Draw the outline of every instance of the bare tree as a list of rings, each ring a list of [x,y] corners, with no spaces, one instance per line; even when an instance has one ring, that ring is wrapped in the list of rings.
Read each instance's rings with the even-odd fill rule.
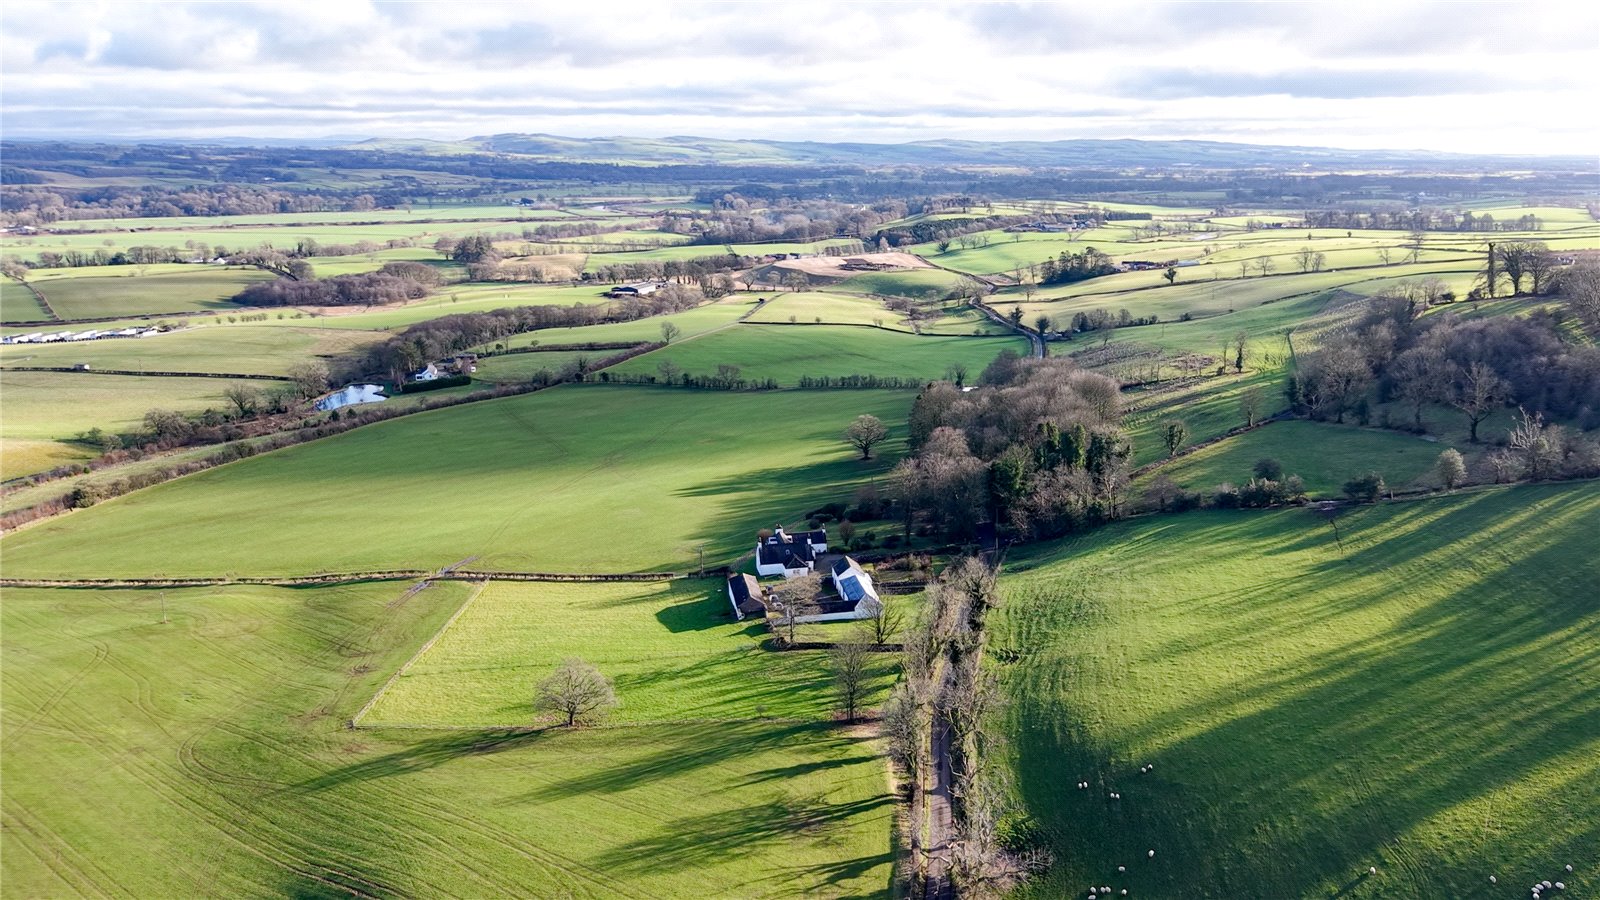
[[[661,322],[660,332],[663,343],[669,344],[682,334],[682,329],[675,323],[668,321]]]
[[[1468,417],[1471,443],[1478,443],[1477,429],[1480,423],[1504,403],[1507,385],[1488,363],[1478,361],[1460,372],[1449,398],[1449,403]]]
[[[1260,412],[1265,400],[1265,391],[1259,386],[1254,386],[1244,391],[1240,396],[1239,407],[1240,413],[1244,417],[1246,427],[1252,427],[1257,423]]]
[[[1304,273],[1311,271],[1315,261],[1316,251],[1308,245],[1295,254],[1295,258],[1301,272]]]
[[[563,717],[565,726],[597,721],[618,704],[612,681],[592,665],[579,658],[570,657],[563,660],[552,674],[539,683],[536,690],[535,709],[544,712],[552,712]]]
[[[871,459],[872,448],[885,440],[888,435],[887,428],[877,417],[864,414],[856,418],[845,430],[846,441],[862,453],[862,460]]]
[[[1376,251],[1382,265],[1387,266],[1391,264],[1392,252],[1390,248],[1386,247],[1379,247]]]
[[[1264,255],[1256,260],[1256,266],[1261,276],[1266,276],[1272,274],[1275,269],[1275,261],[1269,256]]]
[[[1241,373],[1247,360],[1249,352],[1249,337],[1246,331],[1241,330],[1236,333],[1233,340],[1234,358],[1234,367],[1237,373]]]
[[[309,361],[297,364],[289,370],[288,375],[301,397],[307,399],[317,396],[327,389],[329,376],[328,368],[320,362]]]
[[[1399,355],[1391,366],[1389,373],[1394,382],[1395,396],[1412,407],[1413,424],[1416,431],[1420,432],[1424,430],[1422,411],[1425,405],[1443,399],[1443,375],[1446,365],[1444,358],[1437,348],[1427,345],[1418,345]]]
[[[223,392],[223,397],[234,406],[239,416],[245,417],[254,413],[257,408],[261,398],[259,392],[244,385],[236,384],[228,386]]]
[[[671,360],[663,360],[657,364],[657,370],[662,381],[669,384],[675,383],[682,371],[681,367]]]
[[[855,629],[843,640],[836,643],[830,651],[830,663],[840,708],[848,722],[855,722],[867,685],[872,647],[870,632]]]
[[[903,629],[905,619],[903,611],[899,606],[880,603],[878,614],[868,620],[873,640],[874,646],[879,649],[886,647]]]
[[[1573,312],[1593,332],[1600,333],[1600,261],[1592,257],[1587,257],[1566,268],[1559,276],[1561,290]]]

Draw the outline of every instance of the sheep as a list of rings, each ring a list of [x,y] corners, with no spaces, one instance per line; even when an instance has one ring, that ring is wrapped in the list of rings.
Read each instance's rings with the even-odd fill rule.
[[[1545,890],[1549,889],[1553,886],[1551,881],[1547,880],[1541,882],[1541,888]]]
[[[1573,872],[1573,867],[1570,863],[1565,866],[1565,870],[1568,874]]]
[[[1116,868],[1119,874],[1126,872],[1126,867],[1121,865]]]
[[[1123,889],[1119,892],[1121,896],[1127,896],[1129,892],[1128,891],[1127,889]]]
[[[1369,867],[1368,872],[1369,876],[1378,874],[1375,867]]]
[[[1565,886],[1563,882],[1558,881],[1554,883],[1554,887],[1558,890],[1564,890]]]
[[[1147,858],[1154,858],[1156,854],[1156,850],[1152,849],[1147,852]]]
[[[1497,884],[1497,877],[1492,874],[1489,878],[1489,882],[1492,884]]]

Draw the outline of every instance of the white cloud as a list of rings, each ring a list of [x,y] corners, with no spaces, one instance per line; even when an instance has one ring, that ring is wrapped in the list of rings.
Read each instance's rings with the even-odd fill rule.
[[[1184,138],[1491,152],[1593,153],[1600,143],[1586,110],[1600,93],[1599,10],[1578,2],[1184,3],[949,4],[937,3],[379,3],[308,0],[205,4],[7,3],[0,44],[5,83],[0,126],[11,135],[172,137],[373,135],[447,138],[506,131],[887,141],[945,137],[998,140],[1091,137]]]

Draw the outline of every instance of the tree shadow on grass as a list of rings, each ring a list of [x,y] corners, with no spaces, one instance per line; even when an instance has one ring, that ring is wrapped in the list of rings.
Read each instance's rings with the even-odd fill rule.
[[[656,834],[625,843],[599,856],[594,864],[600,869],[626,876],[665,871],[677,871],[713,864],[732,854],[758,852],[800,840],[826,844],[840,841],[839,831],[847,829],[850,821],[894,802],[886,795],[834,803],[821,796],[796,797],[777,792],[767,800],[737,809],[681,817],[661,827]],[[834,880],[844,879],[854,867],[844,865],[829,873]]]
[[[1600,808],[1600,765],[1584,754],[1600,740],[1600,614],[1582,586],[1600,581],[1585,518],[1592,518],[1593,491],[1528,508],[1469,501],[1421,517],[1399,508],[1366,524],[1398,537],[1366,543],[1349,557],[1312,564],[1308,579],[1350,579],[1353,587],[1318,594],[1311,609],[1257,590],[1182,599],[1225,631],[1164,644],[1162,655],[1193,654],[1197,667],[1305,635],[1327,646],[1306,658],[1291,657],[1245,679],[1196,680],[1177,695],[1183,702],[1110,735],[1090,724],[1102,714],[1096,704],[1132,702],[1102,684],[1112,676],[1096,638],[1030,658],[1016,671],[1015,735],[1023,795],[1067,864],[1056,878],[1103,870],[1159,844],[1161,865],[1138,866],[1129,884],[1140,894],[1307,896],[1334,892],[1459,896],[1479,890],[1486,845],[1509,868],[1594,844],[1583,810]],[[1419,844],[1418,830],[1462,828],[1461,810],[1493,808],[1496,827],[1469,841],[1447,831],[1445,847]],[[1339,617],[1391,603],[1394,619],[1345,636]],[[1443,578],[1450,567],[1449,588],[1426,602],[1394,604],[1418,579]],[[1156,747],[1157,773],[1135,775],[1139,761],[1124,758],[1141,747]],[[1526,822],[1530,803],[1551,820],[1577,826],[1545,829]],[[1350,882],[1370,864],[1381,867],[1378,879]],[[1107,786],[1127,792],[1121,803],[1107,801]],[[1559,787],[1549,783],[1551,771],[1572,773]],[[1508,792],[1523,796],[1507,807],[1497,798]],[[1088,778],[1096,789],[1081,792],[1071,785]],[[1119,605],[1148,602],[1129,595]]]
[[[335,769],[293,786],[291,790],[303,793],[312,793],[338,788],[348,783],[393,777],[424,771],[460,759],[533,747],[546,739],[546,730],[510,729],[454,732],[413,742],[398,750],[370,759]]]

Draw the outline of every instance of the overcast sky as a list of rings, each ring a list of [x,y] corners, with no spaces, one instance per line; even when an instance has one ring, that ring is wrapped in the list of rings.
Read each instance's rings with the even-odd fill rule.
[[[1367,148],[1421,148],[1469,152],[1593,154],[1600,150],[1594,110],[1600,105],[1600,2],[1128,3],[1112,0],[1053,4],[540,2],[501,5],[489,2],[36,3],[7,0],[0,10],[0,131],[9,136],[212,138],[423,137],[445,139],[503,132],[829,140],[1183,138]]]

